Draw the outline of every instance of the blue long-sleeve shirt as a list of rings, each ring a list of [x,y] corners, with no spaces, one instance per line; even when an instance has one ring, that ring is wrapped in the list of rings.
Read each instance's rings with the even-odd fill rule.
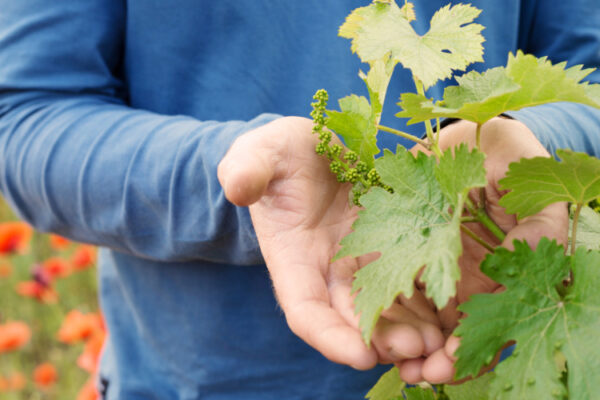
[[[319,88],[328,88],[331,100],[353,93],[366,94],[356,74],[361,66],[345,39],[337,37],[337,29],[351,9],[369,1],[290,1],[246,0],[200,1],[78,0],[0,0],[0,190],[19,214],[39,229],[103,246],[100,259],[101,301],[110,334],[100,371],[107,399],[361,399],[382,371],[359,372],[328,361],[291,334],[276,303],[247,210],[227,203],[216,177],[216,167],[234,138],[281,115],[308,115],[312,93]],[[486,26],[485,63],[473,66],[479,70],[506,63],[507,53],[519,49],[556,60],[593,67],[600,66],[600,4],[595,0],[556,2],[552,0],[476,0],[471,3],[484,10],[477,22]],[[600,155],[600,113],[585,106],[561,103],[533,108],[510,114],[526,123],[550,150],[567,147]],[[399,93],[413,87],[408,72],[399,68],[389,89],[383,123],[417,134],[424,128],[393,118]],[[431,15],[445,0],[416,1],[417,31],[425,32]],[[379,145],[395,149],[396,138],[381,136]],[[428,94],[439,98],[446,82],[433,87]],[[588,79],[600,82],[598,70]]]

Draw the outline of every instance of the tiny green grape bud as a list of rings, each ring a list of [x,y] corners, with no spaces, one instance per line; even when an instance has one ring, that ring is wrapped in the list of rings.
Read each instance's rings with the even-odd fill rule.
[[[332,139],[332,135],[330,131],[321,131],[319,134],[319,140],[320,140],[324,143],[329,143],[331,140]]]
[[[367,178],[369,182],[372,186],[378,185],[380,181],[380,177],[377,171],[374,168],[370,170],[367,175]]]
[[[350,168],[346,173],[346,177],[348,181],[352,183],[356,183],[358,181],[359,177],[359,175],[356,169],[354,168]]]
[[[342,146],[337,144],[335,144],[331,146],[331,152],[333,156],[337,157],[341,154],[342,148]]]
[[[360,199],[360,198],[362,195],[361,191],[354,191],[353,194],[353,203],[358,206],[361,206]]]
[[[318,143],[315,150],[318,155],[324,155],[327,151],[327,147],[326,145],[322,143]]]
[[[358,161],[356,165],[356,169],[359,173],[363,174],[367,172],[368,171],[368,167],[366,163],[362,161]]]
[[[342,166],[340,161],[334,160],[336,161],[331,162],[330,166],[330,170],[335,174],[339,174],[342,170]]]
[[[351,163],[355,163],[358,159],[358,154],[355,152],[351,150],[348,150],[344,155],[344,160],[345,160]]]

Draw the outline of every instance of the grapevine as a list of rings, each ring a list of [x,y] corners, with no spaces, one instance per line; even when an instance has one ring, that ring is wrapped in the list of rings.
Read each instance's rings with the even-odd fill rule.
[[[339,30],[340,36],[351,40],[351,48],[370,69],[359,75],[368,88],[369,98],[353,95],[339,99],[340,111],[327,110],[328,94],[324,89],[317,90],[312,105],[313,131],[320,139],[314,151],[328,159],[330,169],[339,182],[353,184],[350,194],[353,203],[362,207],[351,233],[341,240],[341,249],[333,260],[378,252],[381,257],[356,272],[353,287],[363,338],[368,345],[381,312],[392,304],[398,295],[411,296],[417,274],[426,287],[426,295],[441,309],[455,293],[460,275],[458,260],[463,251],[461,233],[467,234],[490,253],[479,267],[486,275],[507,289],[503,293],[474,295],[458,309],[467,314],[453,334],[463,338],[457,353],[456,380],[476,375],[508,341],[516,341],[516,351],[493,372],[461,385],[406,388],[393,367],[366,396],[372,400],[427,398],[433,400],[475,398],[485,399],[600,398],[591,388],[600,380],[600,371],[595,367],[600,351],[585,341],[600,330],[600,297],[596,289],[600,283],[600,159],[570,150],[557,150],[557,159],[543,158],[524,159],[510,165],[506,177],[498,183],[508,192],[499,204],[519,219],[531,216],[551,204],[562,201],[572,204],[571,240],[570,251],[544,237],[533,251],[526,242],[514,242],[514,251],[495,246],[468,228],[466,224],[480,223],[501,242],[506,235],[486,213],[485,196],[473,203],[468,194],[475,189],[482,191],[487,182],[481,143],[482,127],[493,118],[504,113],[553,102],[571,101],[600,109],[600,86],[583,81],[593,71],[579,66],[570,67],[518,51],[509,55],[506,65],[481,72],[464,72],[470,64],[483,60],[483,26],[474,22],[481,10],[465,4],[441,7],[431,20],[430,30],[420,37],[410,25],[415,18],[413,5],[405,1],[401,8],[392,0],[374,0],[370,5],[353,10]],[[387,88],[398,63],[412,72],[415,91],[400,94],[398,118],[409,118],[408,124],[424,122],[426,140],[380,123]],[[444,151],[439,144],[439,128],[442,117],[471,121],[477,125],[475,149],[462,145]],[[393,133],[421,145],[429,154],[412,154],[401,148],[394,152],[378,149],[376,138],[379,132]],[[427,89],[446,78],[454,78],[458,84],[446,87],[442,99],[428,98]],[[343,145],[334,141],[333,133],[340,137]]]

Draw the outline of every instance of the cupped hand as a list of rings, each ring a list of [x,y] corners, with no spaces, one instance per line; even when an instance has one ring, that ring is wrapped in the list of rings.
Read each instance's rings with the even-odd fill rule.
[[[485,204],[487,213],[506,234],[506,238],[501,242],[488,231],[477,223],[471,223],[466,225],[490,244],[503,246],[512,249],[514,240],[526,240],[534,249],[543,236],[555,239],[560,243],[566,244],[568,231],[568,213],[565,203],[557,203],[549,206],[537,214],[520,220],[516,219],[514,215],[507,215],[498,202],[504,192],[499,188],[498,181],[505,176],[510,162],[517,162],[522,158],[549,157],[549,153],[526,126],[519,121],[503,118],[495,118],[482,126],[481,141],[481,150],[486,153],[485,165],[487,172],[488,185],[485,189]],[[463,254],[459,260],[462,279],[458,282],[457,295],[438,315],[442,329],[446,335],[450,334],[458,324],[461,315],[455,307],[468,300],[471,295],[477,293],[490,293],[502,290],[500,286],[482,273],[478,267],[488,251],[468,236],[463,235]],[[402,378],[409,383],[414,383],[424,380],[434,383],[442,383],[451,382],[455,372],[453,365],[455,360],[454,353],[460,342],[457,337],[449,336],[444,347],[437,350],[427,357],[421,357],[397,363]],[[476,124],[466,121],[459,121],[444,128],[440,133],[440,146],[443,150],[465,142],[473,147],[476,140]],[[470,193],[474,203],[480,202],[479,189]],[[416,146],[412,152],[424,150]]]
[[[312,121],[297,117],[285,117],[238,137],[218,167],[218,176],[227,198],[237,206],[248,206],[261,250],[272,279],[276,296],[292,331],[330,360],[360,369],[368,369],[379,363],[398,362],[432,354],[442,348],[445,340],[440,329],[440,321],[423,296],[418,294],[409,301],[400,300],[382,314],[373,335],[372,346],[367,347],[362,340],[354,309],[351,288],[354,273],[371,260],[367,257],[347,258],[331,263],[342,237],[349,233],[358,209],[349,205],[350,184],[340,184],[329,170],[328,161],[314,152],[318,137],[311,135]]]

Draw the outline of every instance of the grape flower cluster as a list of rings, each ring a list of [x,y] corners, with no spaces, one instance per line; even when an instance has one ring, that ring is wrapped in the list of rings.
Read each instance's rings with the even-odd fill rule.
[[[328,98],[327,90],[319,89],[312,98],[316,101],[310,104],[313,109],[310,114],[314,121],[313,132],[318,135],[320,141],[316,146],[315,150],[317,154],[325,156],[330,160],[330,171],[336,175],[338,182],[343,183],[348,182],[354,185],[352,190],[351,199],[353,203],[360,206],[359,198],[368,191],[370,187],[375,186],[381,187],[391,192],[391,188],[382,182],[379,174],[375,168],[370,168],[366,162],[359,160],[359,155],[354,151],[345,149],[338,143],[330,144],[333,136],[332,132],[326,129],[327,119],[325,114]]]

